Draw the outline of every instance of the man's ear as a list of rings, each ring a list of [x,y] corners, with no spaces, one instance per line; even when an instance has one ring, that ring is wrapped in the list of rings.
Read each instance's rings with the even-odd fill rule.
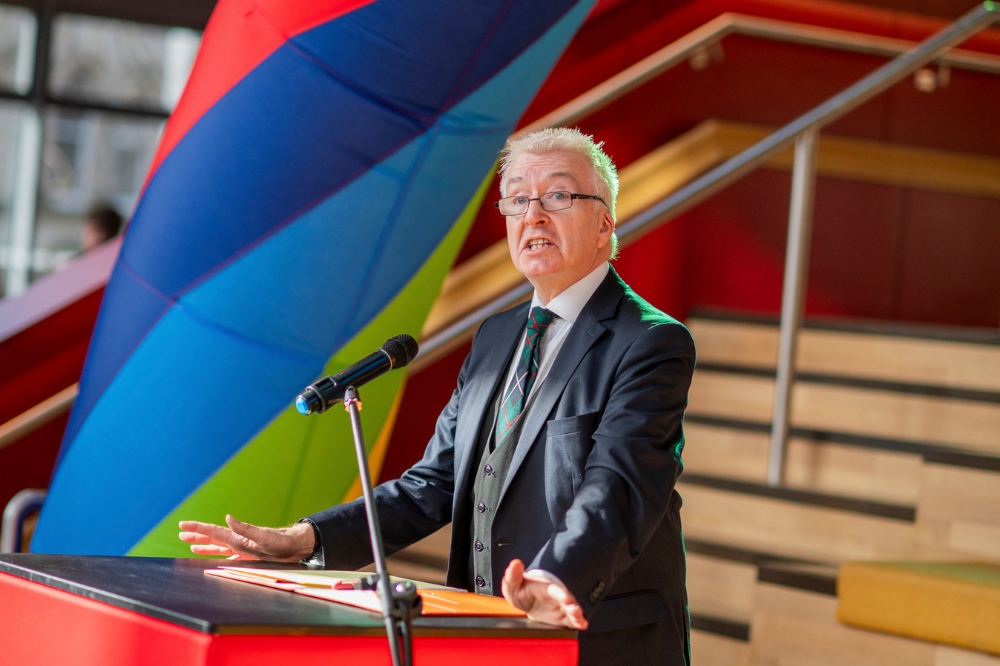
[[[601,214],[599,232],[603,237],[604,242],[601,247],[610,242],[611,236],[614,232],[616,227],[615,222],[609,211],[603,210]]]

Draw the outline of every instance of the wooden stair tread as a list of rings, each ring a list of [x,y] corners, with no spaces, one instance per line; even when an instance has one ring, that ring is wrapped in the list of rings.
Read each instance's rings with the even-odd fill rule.
[[[796,366],[799,372],[876,379],[899,383],[946,387],[1000,393],[1000,345],[825,329],[805,328],[800,333]],[[692,317],[687,323],[697,344],[699,363],[732,364],[761,369],[774,369],[777,358],[778,329],[777,325]]]
[[[689,550],[687,554],[687,569],[686,584],[691,612],[735,622],[748,623],[752,612],[754,587],[757,576],[757,565],[710,557]]]
[[[790,434],[791,438],[806,440],[818,443],[841,444],[852,447],[909,453],[921,456],[925,461],[946,465],[1000,472],[1000,456],[943,446],[934,443],[868,436],[833,430],[825,430],[797,427],[792,427]],[[770,435],[770,423],[703,415],[689,412],[685,417],[685,428],[702,426],[727,430]]]
[[[885,450],[793,437],[788,444],[785,472],[785,484],[792,488],[900,504],[915,504],[918,496],[921,459],[919,454]],[[688,421],[685,425],[686,442],[683,456],[686,473],[724,477],[760,483],[765,482],[770,441],[769,433]]]
[[[770,552],[788,557],[819,561],[838,562],[850,559],[910,558],[916,549],[916,530],[913,522],[792,502],[785,500],[684,483],[683,478],[677,486],[685,502],[681,514],[686,538],[728,544],[743,549]]]
[[[748,495],[756,497],[764,497],[793,503],[897,520],[911,522],[915,521],[915,507],[824,493],[811,490],[784,486],[772,486],[765,483],[759,483],[713,476],[684,473],[678,481],[686,486],[692,485]]]
[[[794,427],[851,433],[859,435],[926,443],[995,455],[1000,454],[1000,441],[996,435],[1000,430],[1000,404],[841,386],[798,382],[793,389],[792,422]],[[774,379],[759,376],[700,370],[695,373],[690,392],[689,413],[694,415],[768,423],[773,410]]]

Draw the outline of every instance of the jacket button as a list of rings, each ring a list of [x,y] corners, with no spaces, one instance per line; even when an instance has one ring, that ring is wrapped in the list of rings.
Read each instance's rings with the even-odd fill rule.
[[[597,585],[593,589],[588,596],[589,596],[589,600],[593,603],[597,603],[601,596],[604,590],[605,586],[604,581],[598,581]]]
[[[481,576],[477,576],[475,580],[477,587],[483,588],[486,585],[486,583],[485,579]]]
[[[479,502],[477,508],[478,512],[480,513],[484,513],[486,509],[486,507],[484,503],[483,502]]]
[[[475,549],[477,552],[481,552],[484,550],[484,546],[482,542],[480,540],[476,540],[474,545]]]
[[[484,470],[487,476],[492,475],[493,471],[492,465],[488,464],[487,463],[484,469]]]

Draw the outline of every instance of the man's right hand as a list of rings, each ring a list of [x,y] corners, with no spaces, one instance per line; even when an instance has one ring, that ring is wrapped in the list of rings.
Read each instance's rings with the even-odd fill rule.
[[[228,527],[194,521],[181,521],[179,539],[191,545],[191,550],[194,554],[227,556],[236,559],[277,561],[282,562],[297,562],[310,557],[315,548],[315,536],[311,524],[305,522],[282,528],[259,527],[239,521],[227,514],[226,519]]]

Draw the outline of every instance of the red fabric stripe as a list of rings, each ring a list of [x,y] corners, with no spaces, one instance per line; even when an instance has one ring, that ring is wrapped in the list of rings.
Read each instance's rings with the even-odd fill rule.
[[[276,50],[289,38],[372,2],[368,0],[220,0],[211,16],[204,33],[200,49],[187,85],[177,106],[167,123],[147,178],[147,183],[163,160],[190,129],[213,105],[244,77]]]

